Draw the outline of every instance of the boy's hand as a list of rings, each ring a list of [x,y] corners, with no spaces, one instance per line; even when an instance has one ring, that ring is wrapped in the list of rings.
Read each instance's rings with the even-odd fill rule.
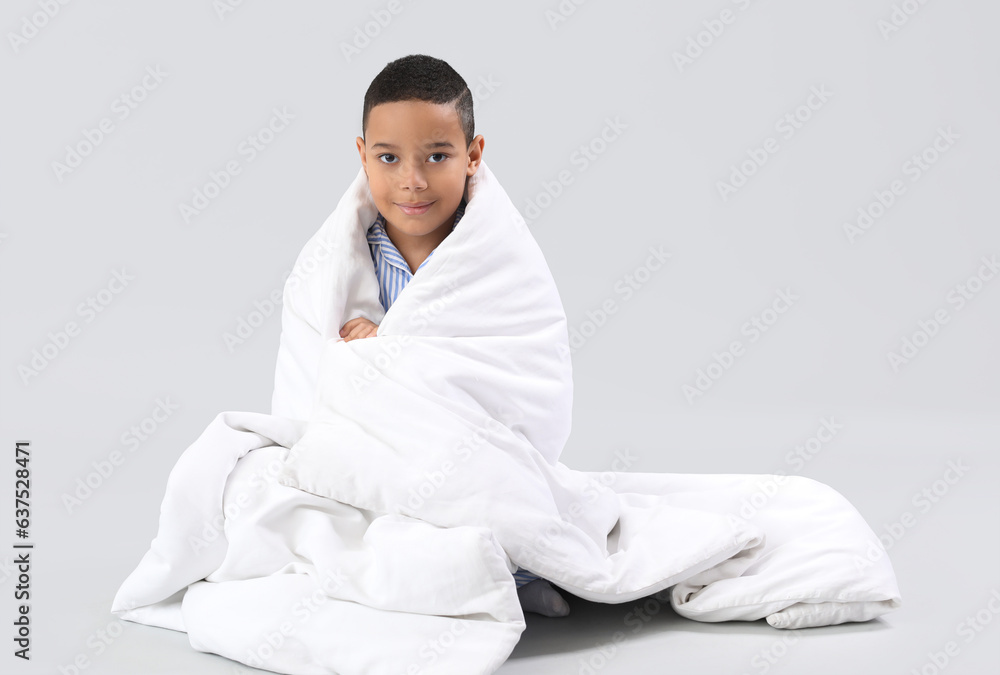
[[[362,317],[359,317],[346,322],[340,331],[340,335],[345,341],[349,341],[360,338],[375,337],[379,326]]]

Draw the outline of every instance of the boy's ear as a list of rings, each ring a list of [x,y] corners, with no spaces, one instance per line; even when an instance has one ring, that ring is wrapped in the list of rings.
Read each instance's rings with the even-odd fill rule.
[[[483,136],[480,134],[475,136],[468,149],[468,159],[469,165],[467,168],[467,177],[474,175],[478,169],[479,164],[482,160],[482,157],[485,140]]]
[[[367,161],[365,140],[360,136],[356,138],[356,143],[357,147],[360,157],[363,168],[367,177],[368,174],[367,169]]]

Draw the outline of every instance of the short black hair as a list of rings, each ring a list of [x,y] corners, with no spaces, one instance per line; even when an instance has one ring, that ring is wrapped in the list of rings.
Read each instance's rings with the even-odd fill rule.
[[[464,132],[467,148],[473,142],[474,130],[473,97],[465,81],[446,61],[426,55],[412,54],[389,62],[372,81],[365,95],[362,122],[362,139],[366,133],[370,110],[378,104],[410,100],[419,100],[437,104],[453,103],[459,116],[460,123]]]

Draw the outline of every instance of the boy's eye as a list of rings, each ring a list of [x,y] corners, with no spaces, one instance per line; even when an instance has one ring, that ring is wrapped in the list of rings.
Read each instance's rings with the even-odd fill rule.
[[[429,157],[440,157],[443,159],[437,161],[431,163],[439,163],[444,160],[448,156],[444,153],[434,153]],[[391,153],[383,153],[377,156],[380,160],[387,157],[392,158],[397,157]],[[383,160],[388,164],[392,164],[396,162],[391,161],[387,161]]]

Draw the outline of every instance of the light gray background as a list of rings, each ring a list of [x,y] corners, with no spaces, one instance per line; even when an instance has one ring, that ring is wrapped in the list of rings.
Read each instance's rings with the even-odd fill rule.
[[[875,622],[802,631],[768,673],[933,672],[927,655],[955,639],[961,650],[946,667],[949,674],[992,672],[1000,660],[1000,620],[987,606],[1000,581],[998,474],[1000,281],[990,279],[960,312],[946,296],[1000,250],[997,224],[999,7],[985,0],[900,3],[919,10],[887,38],[878,29],[895,11],[890,0],[816,3],[785,0],[696,3],[584,2],[553,26],[557,2],[409,2],[350,60],[340,48],[390,3],[244,2],[221,17],[211,2],[70,2],[17,49],[10,41],[42,9],[38,1],[4,2],[0,123],[0,274],[2,333],[3,536],[13,543],[13,441],[32,440],[33,660],[27,665],[10,655],[14,606],[9,544],[0,544],[2,672],[53,673],[82,653],[92,673],[249,672],[220,657],[194,652],[183,634],[132,624],[102,648],[99,632],[122,628],[108,612],[113,594],[153,539],[167,473],[180,454],[220,410],[268,411],[280,323],[277,311],[233,352],[222,339],[277,289],[305,241],[319,227],[360,168],[355,146],[365,89],[386,62],[413,52],[445,58],[477,92],[476,132],[485,135],[485,158],[521,212],[564,170],[574,179],[529,225],[547,258],[575,330],[610,297],[618,310],[574,353],[575,425],[562,460],[575,469],[606,470],[620,449],[638,456],[631,471],[798,473],[826,482],[847,496],[880,535],[909,510],[916,521],[890,549],[905,606]],[[600,672],[761,673],[761,653],[790,635],[761,624],[699,624],[664,610],[634,635],[623,620],[635,605],[597,605],[572,599],[572,617],[556,620],[533,616],[504,673],[577,672],[618,629],[629,634]],[[240,143],[267,123],[275,106],[296,117],[196,218],[186,224],[177,207],[238,153]],[[907,191],[852,245],[842,227],[898,177]],[[770,136],[780,149],[726,202],[715,185]],[[747,349],[704,395],[689,403],[681,389],[736,339]],[[886,356],[940,308],[951,320],[897,373]],[[105,116],[117,126],[74,172],[58,179],[52,167]],[[70,320],[83,329],[38,376],[25,383],[17,371]],[[115,449],[126,459],[72,514],[61,499]],[[753,344],[740,327],[787,288],[800,298]],[[951,127],[959,139],[914,183],[903,164],[932,143],[939,127]],[[129,452],[121,437],[167,397],[179,407],[138,449]],[[789,140],[777,133],[774,122],[804,103],[815,85],[833,94]],[[135,279],[90,323],[76,309],[123,268]],[[663,246],[672,256],[627,302],[614,288],[645,263],[650,247]],[[111,105],[157,66],[167,76],[125,120],[118,120]],[[681,71],[674,57],[726,8],[735,19]],[[914,508],[913,495],[941,480],[950,460],[971,467],[926,513]],[[785,459],[830,417],[843,429],[801,468]],[[573,154],[599,137],[609,117],[627,125],[584,170]],[[961,621],[981,610],[992,622],[967,645],[957,634]]]

